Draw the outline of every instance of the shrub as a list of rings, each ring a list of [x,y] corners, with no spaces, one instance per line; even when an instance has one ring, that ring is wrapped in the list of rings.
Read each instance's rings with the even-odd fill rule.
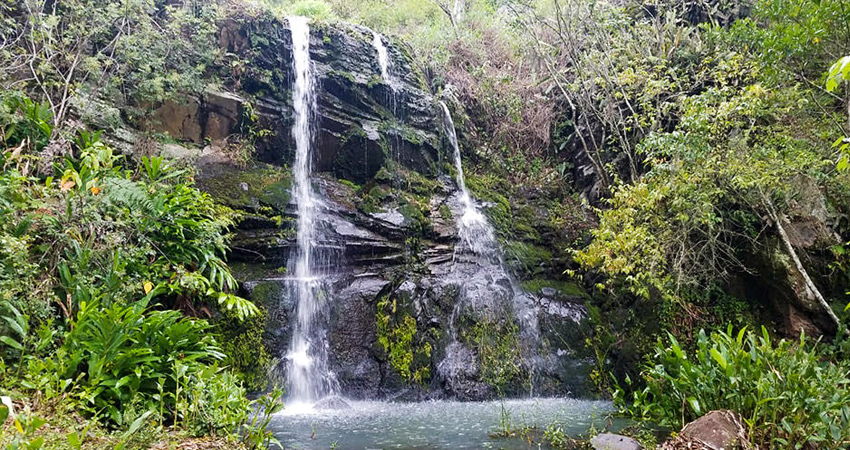
[[[712,410],[729,409],[740,414],[748,427],[751,441],[765,448],[837,448],[846,446],[850,441],[850,395],[847,363],[838,364],[822,361],[816,344],[809,344],[803,335],[798,343],[782,340],[774,344],[763,327],[761,337],[743,328],[735,335],[730,325],[726,332],[716,332],[709,335],[700,331],[695,351],[692,355],[684,351],[672,334],[668,337],[669,345],[658,342],[653,362],[647,365],[642,375],[647,387],[635,393],[632,403],[625,408],[633,416],[657,421],[664,426],[680,426]],[[617,392],[616,399],[622,406],[625,399],[622,390]]]
[[[257,314],[258,309],[247,300],[233,294],[238,285],[225,262],[227,228],[232,224],[232,212],[215,204],[211,198],[193,187],[189,172],[170,165],[160,157],[143,158],[133,171],[125,168],[109,146],[100,141],[100,132],[82,131],[53,140],[43,149],[39,143],[51,135],[50,111],[20,96],[0,93],[0,143],[9,150],[0,153],[0,299],[0,384],[46,399],[62,396],[63,401],[110,425],[132,429],[151,416],[194,433],[230,434],[247,418],[248,406],[243,386],[235,376],[218,367],[224,356],[207,321],[186,316],[213,315],[215,307],[240,321]],[[39,177],[31,167],[38,165]]]
[[[250,409],[245,390],[236,375],[229,371],[212,366],[207,366],[195,372],[189,379],[185,405],[183,409],[188,428],[194,435],[231,435],[237,427],[247,421]]]
[[[65,363],[64,376],[68,379],[75,379],[81,389],[79,395],[85,408],[92,414],[100,414],[117,424],[121,424],[123,409],[132,404],[138,405],[141,409],[159,411],[161,415],[174,417],[174,422],[178,421],[177,408],[181,403],[181,391],[185,390],[191,379],[209,373],[207,365],[223,358],[212,335],[206,333],[209,327],[205,321],[184,318],[178,311],[146,311],[147,301],[141,301],[126,306],[116,303],[108,307],[101,307],[98,302],[83,305],[65,338],[59,356]]]

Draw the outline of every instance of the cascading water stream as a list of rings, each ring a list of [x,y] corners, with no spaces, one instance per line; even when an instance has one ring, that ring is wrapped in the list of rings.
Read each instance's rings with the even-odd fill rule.
[[[505,268],[498,242],[495,238],[495,231],[487,219],[476,206],[466,185],[465,181],[461,155],[455,128],[450,111],[445,103],[439,102],[443,115],[444,127],[452,147],[456,174],[456,180],[460,193],[460,201],[462,208],[462,214],[458,223],[459,244],[455,249],[455,261],[460,256],[473,256],[475,265],[487,268],[493,272],[503,274],[510,282],[513,314],[518,323],[529,369],[532,376],[532,394],[533,392],[533,377],[537,369],[537,361],[538,357],[536,349],[539,343],[539,329],[536,311],[526,293],[519,289]],[[458,301],[453,312],[449,330],[452,341],[457,343],[456,323],[465,305]],[[467,281],[472,278],[479,279],[476,275],[463,274]]]
[[[392,73],[391,68],[388,49],[384,42],[384,37],[376,31],[372,31],[373,37],[372,44],[376,51],[382,80],[390,89],[388,95],[388,104],[396,121],[400,121],[397,98],[401,89],[401,85],[397,79]],[[396,131],[395,137],[391,142],[391,149],[394,151],[396,160],[400,161],[401,157],[400,152],[401,143],[400,138],[400,133]]]
[[[373,31],[373,45],[376,50],[378,56],[379,68],[380,66],[382,80],[389,85],[394,92],[397,88],[395,82],[389,71],[389,62],[388,51],[383,41],[383,37],[377,32]]]
[[[458,224],[458,233],[464,248],[481,257],[491,259],[498,256],[498,247],[494,237],[494,231],[484,215],[478,210],[474,203],[465,183],[460,150],[454,125],[450,112],[446,104],[441,100],[440,104],[443,114],[444,126],[450,142],[453,148],[456,173],[456,181],[461,194],[460,200],[464,211]]]
[[[310,32],[308,20],[302,17],[292,17],[288,19],[291,32],[294,73],[293,94],[293,104],[295,119],[291,133],[296,145],[295,163],[293,167],[294,183],[292,197],[297,207],[297,247],[289,265],[290,281],[290,290],[295,297],[297,314],[289,350],[287,354],[289,395],[292,402],[310,404],[334,392],[336,388],[334,378],[327,368],[327,345],[324,339],[325,330],[317,326],[321,319],[322,305],[321,297],[322,277],[314,271],[316,248],[317,212],[320,205],[311,185],[312,163],[312,123],[316,108],[315,83],[309,52]]]

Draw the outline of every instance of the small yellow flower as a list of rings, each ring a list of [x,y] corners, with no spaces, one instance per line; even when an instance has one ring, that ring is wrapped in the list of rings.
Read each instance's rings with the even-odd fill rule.
[[[819,44],[820,41],[818,37],[815,37],[813,41],[814,41],[815,44]]]
[[[99,194],[101,190],[100,188],[96,186],[92,186],[90,189],[93,195],[97,195]]]
[[[152,283],[150,281],[146,281],[143,286],[144,288],[145,294],[149,294],[153,287]]]

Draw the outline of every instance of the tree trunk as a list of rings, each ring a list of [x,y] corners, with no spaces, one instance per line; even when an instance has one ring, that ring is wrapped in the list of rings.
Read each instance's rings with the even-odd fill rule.
[[[808,274],[799,257],[782,223],[784,218],[779,216],[772,203],[763,193],[762,195],[765,205],[771,219],[775,224],[787,253],[791,258],[795,267],[801,275],[805,284],[805,292],[809,299],[817,301],[835,325],[836,329],[840,328],[840,320],[820,292]]]

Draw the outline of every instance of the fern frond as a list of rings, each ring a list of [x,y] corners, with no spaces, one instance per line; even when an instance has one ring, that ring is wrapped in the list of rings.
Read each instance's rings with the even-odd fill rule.
[[[120,178],[110,178],[105,181],[104,186],[103,193],[106,197],[107,201],[116,205],[147,214],[154,214],[156,209],[151,198],[144,185],[128,179]]]

